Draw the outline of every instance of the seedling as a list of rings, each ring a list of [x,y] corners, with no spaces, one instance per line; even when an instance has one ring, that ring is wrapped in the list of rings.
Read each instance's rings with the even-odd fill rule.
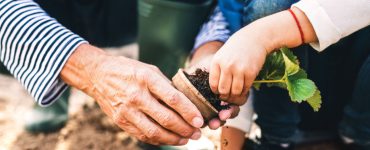
[[[259,91],[261,84],[265,84],[269,87],[275,86],[280,88],[287,89],[290,97],[291,101],[300,103],[305,101],[312,107],[314,111],[318,111],[320,109],[322,101],[320,92],[317,87],[313,81],[307,78],[307,74],[304,70],[300,68],[298,59],[289,49],[284,47],[272,53],[267,57],[264,65],[262,69],[254,82],[253,87]]]

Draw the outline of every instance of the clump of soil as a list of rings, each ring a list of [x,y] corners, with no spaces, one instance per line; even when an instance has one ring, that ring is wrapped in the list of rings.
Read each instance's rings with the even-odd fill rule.
[[[185,71],[184,73],[185,75],[194,86],[202,95],[213,107],[219,111],[222,110],[228,109],[231,107],[228,105],[221,105],[221,101],[222,102],[218,95],[213,93],[210,87],[209,82],[209,73],[198,68],[195,72],[195,74],[194,75],[188,74]]]

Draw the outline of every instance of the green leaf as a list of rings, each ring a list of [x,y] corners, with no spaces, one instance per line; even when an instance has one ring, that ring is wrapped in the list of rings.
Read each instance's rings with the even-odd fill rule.
[[[286,47],[282,47],[284,48],[280,48],[280,51],[286,55],[292,62],[299,65],[299,60],[298,59],[291,50]]]
[[[315,85],[311,80],[307,79],[295,79],[291,80],[288,76],[287,84],[287,88],[292,101],[299,102],[299,103],[306,100],[314,95],[314,93],[316,90],[317,89]]]
[[[277,80],[282,79],[285,73],[285,65],[283,57],[281,51],[276,51],[267,56],[267,57],[263,67],[260,72],[256,79],[259,80]]]
[[[284,54],[288,52],[283,53],[285,52],[283,51],[282,55],[284,59],[285,67],[285,72],[286,72],[288,76],[292,75],[296,73],[300,70],[300,68],[297,62],[299,62],[294,59],[296,59],[294,55],[294,57],[292,56],[291,56]],[[290,57],[292,58],[289,58]]]
[[[317,112],[321,107],[322,100],[321,101],[321,97],[322,99],[320,91],[318,90],[316,90],[313,96],[307,99],[308,104],[312,107],[315,112]]]
[[[296,73],[290,76],[289,77],[290,80],[292,80],[303,79],[301,78],[306,79],[307,77],[307,73],[302,69],[298,69],[300,70]]]

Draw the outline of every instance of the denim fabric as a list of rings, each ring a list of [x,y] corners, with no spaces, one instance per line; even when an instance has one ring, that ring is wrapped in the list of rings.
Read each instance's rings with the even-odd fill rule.
[[[243,0],[219,0],[218,3],[218,5],[221,11],[229,24],[228,29],[233,33],[240,29],[242,27],[243,23],[242,19],[243,13]]]
[[[258,19],[275,13],[281,11],[288,9],[293,4],[299,0],[245,0],[245,5],[243,13],[243,21],[244,25],[246,25]]]
[[[369,42],[370,36],[370,27],[359,32],[357,36],[361,37],[357,39],[356,43],[353,44],[356,49],[352,50],[362,51],[366,51],[358,54],[359,55],[368,55],[364,63],[362,63],[360,70],[357,76],[357,80],[355,82],[354,89],[352,97],[349,102],[346,106],[344,110],[344,117],[339,127],[340,134],[341,134],[354,140],[355,143],[362,145],[370,145],[370,55],[369,57],[370,46]]]

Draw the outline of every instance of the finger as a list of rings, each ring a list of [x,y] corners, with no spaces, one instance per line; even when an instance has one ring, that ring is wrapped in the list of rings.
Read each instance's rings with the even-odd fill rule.
[[[221,110],[219,113],[219,117],[221,121],[226,121],[227,119],[231,119],[236,117],[238,114],[240,110],[240,107],[235,105],[230,105],[230,108],[225,110]]]
[[[215,119],[211,119],[208,123],[209,128],[213,130],[214,130],[218,129],[221,125],[221,121],[217,118],[213,118]]]
[[[148,93],[149,94],[145,94],[145,98],[148,101],[139,108],[145,113],[152,118],[163,127],[170,131],[175,133],[183,137],[191,138],[195,140],[201,137],[199,137],[195,135],[193,136],[191,135],[196,134],[195,129],[187,123],[176,113],[169,109],[165,107],[161,104],[154,98]]]
[[[225,121],[230,118],[233,110],[230,108],[229,109],[223,110],[220,111],[218,115],[219,115],[219,119],[223,121]]]
[[[242,72],[237,72],[233,74],[232,82],[231,93],[231,97],[236,96],[240,96],[242,94],[244,86],[244,73]]]
[[[242,94],[247,94],[251,87],[253,82],[255,79],[256,78],[251,78],[250,76],[246,75],[244,75],[244,85],[243,90],[247,90],[245,91],[243,91]]]
[[[116,125],[126,132],[140,140],[140,141],[148,143],[154,145],[158,145],[159,143],[152,140],[150,140],[136,127],[129,122],[127,120],[123,114],[121,113],[116,113],[113,117],[113,119]]]
[[[157,97],[165,103],[174,110],[188,123],[197,128],[199,128],[203,125],[204,121],[202,116],[201,115],[201,114],[195,105],[182,93],[178,91],[171,85],[167,83],[162,79],[158,77],[153,77],[149,82],[148,87],[152,94]]]
[[[161,143],[151,140],[149,140],[142,132],[141,133],[139,129],[133,126],[126,126],[118,125],[119,127],[132,136],[133,136],[139,140],[143,142],[148,143],[154,145],[158,145]]]
[[[244,85],[243,90],[241,94],[241,96],[246,96],[248,99],[249,93],[250,88],[246,88]]]
[[[172,145],[183,145],[187,143],[188,139],[184,138],[181,138],[180,136],[170,132],[166,130],[151,120],[144,114],[143,113],[138,111],[133,111],[136,113],[132,113],[126,114],[126,118],[144,134],[148,139],[161,144]]]
[[[226,118],[229,119],[231,119],[236,117],[236,115],[237,117],[240,111],[240,107],[235,105],[230,105],[230,108],[227,110],[225,110],[225,113],[229,113],[230,114],[229,118]],[[221,110],[220,114],[220,116],[222,112],[223,113]],[[226,121],[226,119],[225,120],[222,121]]]
[[[209,81],[210,87],[213,93],[219,94],[218,93],[218,86],[220,78],[220,68],[218,64],[214,61],[212,61],[210,68]]]
[[[230,94],[231,87],[232,83],[233,77],[230,71],[228,70],[230,69],[221,69],[221,72],[220,79],[218,87],[218,91],[220,95],[220,98],[223,100],[227,100],[229,98]]]

